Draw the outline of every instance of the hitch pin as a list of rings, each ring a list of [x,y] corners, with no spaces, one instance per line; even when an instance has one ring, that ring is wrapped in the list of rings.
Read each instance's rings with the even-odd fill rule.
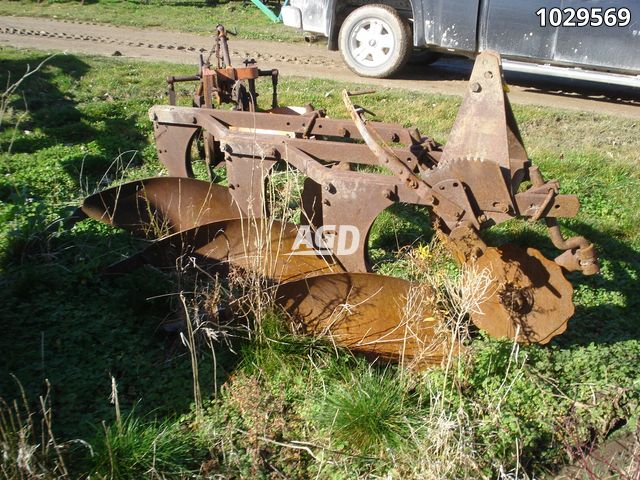
[[[553,189],[549,189],[548,193],[542,203],[538,208],[530,220],[532,222],[537,222],[541,217],[544,212],[549,205],[552,200],[553,200],[555,193]]]

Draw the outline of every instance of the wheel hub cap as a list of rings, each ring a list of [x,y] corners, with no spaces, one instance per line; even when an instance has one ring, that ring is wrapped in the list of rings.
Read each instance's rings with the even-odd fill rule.
[[[379,67],[386,63],[392,56],[395,50],[395,38],[390,26],[385,22],[379,19],[369,18],[361,21],[354,27],[350,35],[349,46],[350,52],[355,61],[366,67],[373,68]]]

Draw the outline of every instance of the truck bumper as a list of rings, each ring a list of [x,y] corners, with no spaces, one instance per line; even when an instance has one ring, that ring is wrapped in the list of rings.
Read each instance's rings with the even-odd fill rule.
[[[292,6],[284,6],[281,10],[281,14],[282,20],[284,25],[298,29],[302,29],[302,14],[300,9]]]

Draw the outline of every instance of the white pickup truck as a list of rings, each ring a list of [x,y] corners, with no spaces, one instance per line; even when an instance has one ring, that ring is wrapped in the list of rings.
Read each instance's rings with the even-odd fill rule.
[[[400,71],[411,56],[421,51],[425,61],[434,60],[442,52],[470,56],[487,49],[499,52],[504,58],[504,69],[617,84],[640,88],[640,0],[541,0],[534,2],[527,0],[381,0],[374,2],[359,0],[291,0],[282,10],[283,24],[327,37],[329,49],[339,49],[348,67],[360,76],[387,77]]]

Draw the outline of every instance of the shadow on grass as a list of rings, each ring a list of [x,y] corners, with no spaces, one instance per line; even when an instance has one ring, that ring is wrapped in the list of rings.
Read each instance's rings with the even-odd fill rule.
[[[20,129],[33,131],[40,128],[44,135],[36,140],[28,136],[19,136],[13,141],[11,151],[18,153],[30,153],[61,142],[71,142],[81,140],[94,133],[86,128],[77,128],[83,117],[77,108],[76,102],[67,92],[63,92],[58,83],[59,78],[55,71],[64,71],[65,80],[71,83],[78,82],[90,69],[89,65],[75,56],[59,54],[51,58],[47,55],[30,55],[26,58],[12,59],[0,59],[0,84],[4,85],[15,82],[28,72],[32,72],[38,65],[43,64],[39,71],[24,79],[19,91],[21,95],[14,98],[9,105],[17,111],[26,110],[30,111],[30,118],[20,123]],[[5,141],[0,144],[0,148],[4,151],[8,150],[9,143]]]
[[[126,413],[133,408],[142,415],[168,416],[187,412],[193,399],[191,366],[188,353],[176,334],[165,333],[158,327],[175,305],[166,294],[175,288],[165,276],[147,268],[116,280],[99,275],[102,268],[138,247],[128,235],[94,222],[87,222],[53,236],[45,233],[49,218],[66,215],[61,203],[74,203],[80,189],[80,172],[94,186],[122,150],[140,151],[149,143],[135,122],[141,106],[106,98],[91,98],[91,86],[81,85],[92,66],[72,55],[60,55],[48,60],[42,69],[25,80],[20,89],[20,97],[11,100],[18,117],[27,102],[29,114],[14,133],[16,115],[4,123],[0,136],[0,158],[10,173],[0,177],[0,271],[0,350],[3,358],[0,373],[0,397],[10,401],[21,394],[12,374],[22,383],[30,400],[34,401],[46,391],[45,378],[51,382],[55,433],[62,438],[89,438],[103,418],[109,421],[115,413],[110,401],[111,375],[117,380],[121,405]],[[0,82],[6,86],[10,72],[12,82],[47,58],[39,53],[10,53],[0,61]],[[212,389],[214,372],[211,357],[201,359],[201,384],[205,397]],[[236,360],[220,353],[217,373],[220,384]],[[11,154],[6,153],[13,138]]]
[[[638,293],[638,278],[640,278],[640,252],[606,232],[600,231],[583,222],[573,222],[571,226],[572,230],[590,240],[596,245],[601,262],[606,262],[606,273],[588,278],[578,274],[571,274],[570,278],[574,284],[580,283],[585,285],[588,291],[580,294],[582,302],[577,306],[575,314],[566,333],[556,341],[562,346],[614,343],[629,340],[640,340],[640,297]],[[613,297],[617,298],[615,302],[611,301]]]
[[[91,67],[77,56],[60,54],[50,58],[45,55],[31,54],[25,57],[0,59],[0,85],[13,82],[26,72],[32,70],[42,62],[46,62],[39,71],[24,80],[20,88],[20,96],[15,98],[10,105],[15,111],[28,111],[28,117],[17,124],[19,135],[0,137],[0,152],[10,150],[14,154],[36,154],[43,149],[71,147],[80,143],[91,144],[92,148],[88,151],[70,148],[54,160],[78,185],[81,174],[90,184],[96,182],[104,173],[110,163],[124,151],[138,151],[147,145],[147,140],[136,126],[134,114],[109,97],[108,92],[89,100],[84,98],[81,106],[76,96],[85,76]],[[2,127],[9,130],[15,124]]]
[[[52,238],[32,238],[28,254],[18,263],[9,263],[0,276],[1,331],[0,346],[5,363],[0,374],[0,397],[15,398],[19,393],[12,374],[22,382],[31,400],[45,393],[45,378],[53,385],[53,408],[58,433],[64,438],[89,435],[102,419],[112,419],[115,410],[109,400],[111,392],[111,375],[116,379],[121,406],[125,412],[134,408],[139,414],[169,416],[188,411],[193,399],[191,366],[188,353],[177,334],[164,332],[158,325],[179,307],[174,285],[165,276],[152,269],[141,269],[131,274],[116,278],[101,276],[101,268],[131,249],[132,242],[128,235],[116,233],[110,229],[81,229],[77,228]],[[237,357],[222,351],[217,353],[217,369],[214,373],[212,356],[204,356],[200,361],[200,380],[203,396],[212,395],[214,374],[220,386],[235,366]]]

